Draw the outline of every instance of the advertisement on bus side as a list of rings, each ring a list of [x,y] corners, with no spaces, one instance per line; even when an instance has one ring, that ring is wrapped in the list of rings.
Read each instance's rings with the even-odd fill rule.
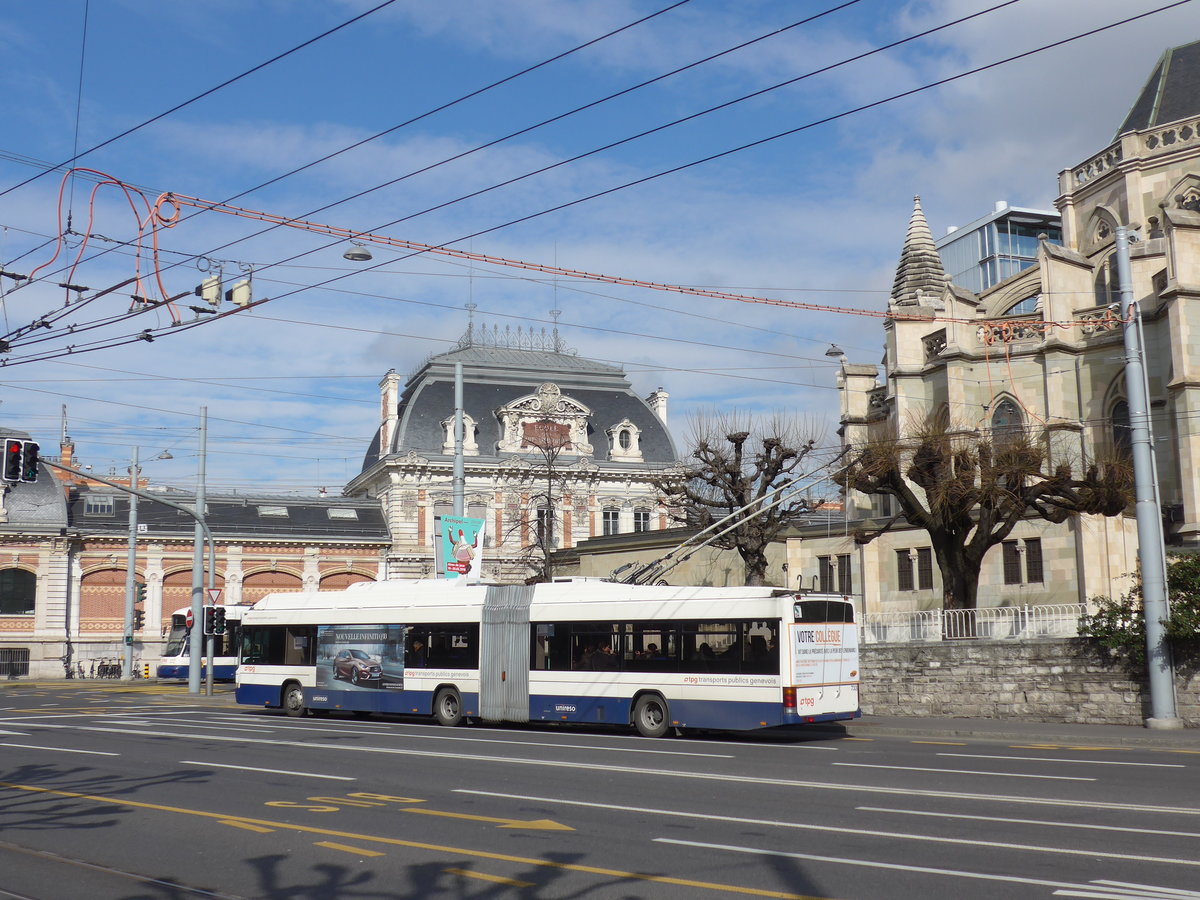
[[[404,625],[330,625],[317,627],[318,653],[316,687],[321,688],[376,690],[404,690],[405,629]]]

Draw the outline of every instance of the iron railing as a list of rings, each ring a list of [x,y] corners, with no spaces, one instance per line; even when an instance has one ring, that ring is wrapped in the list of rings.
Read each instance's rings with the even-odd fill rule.
[[[906,612],[867,613],[859,615],[861,642],[865,644],[931,642],[968,639],[985,640],[1024,640],[1040,638],[1066,638],[1078,636],[1078,624],[1087,610],[1083,604],[1054,605],[987,608],[972,610],[937,610]]]

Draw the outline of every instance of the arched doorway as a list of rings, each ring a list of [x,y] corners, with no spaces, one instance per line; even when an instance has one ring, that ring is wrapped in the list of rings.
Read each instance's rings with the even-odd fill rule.
[[[321,578],[319,585],[319,590],[326,591],[344,590],[353,584],[364,582],[374,582],[374,578],[355,572],[340,572],[330,574]]]
[[[243,580],[241,605],[251,605],[270,593],[283,592],[300,592],[304,586],[300,576],[289,572],[279,571],[262,571],[246,575]]]

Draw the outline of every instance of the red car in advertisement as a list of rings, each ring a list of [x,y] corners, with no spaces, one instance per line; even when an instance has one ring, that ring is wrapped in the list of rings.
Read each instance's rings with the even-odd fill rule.
[[[343,649],[337,653],[333,661],[333,671],[335,679],[345,679],[356,685],[371,682],[377,683],[381,680],[383,672],[381,663],[359,649]]]

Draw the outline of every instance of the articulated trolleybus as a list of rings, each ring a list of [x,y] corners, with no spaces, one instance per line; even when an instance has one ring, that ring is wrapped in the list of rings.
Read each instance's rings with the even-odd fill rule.
[[[189,678],[190,656],[190,630],[186,623],[190,606],[174,610],[171,619],[171,624],[163,654],[156,669],[157,677],[161,679],[185,679]],[[214,681],[234,681],[238,662],[237,655],[240,642],[240,621],[247,607],[226,606],[226,634],[214,636]]]
[[[294,716],[338,710],[433,716],[439,723],[548,721],[632,725],[644,736],[662,736],[674,729],[742,730],[856,718],[860,714],[858,640],[852,605],[841,597],[800,595],[780,589],[624,585],[594,580],[532,585],[471,585],[450,581],[422,580],[356,584],[345,591],[276,594],[265,597],[243,615],[237,702],[283,710]]]

